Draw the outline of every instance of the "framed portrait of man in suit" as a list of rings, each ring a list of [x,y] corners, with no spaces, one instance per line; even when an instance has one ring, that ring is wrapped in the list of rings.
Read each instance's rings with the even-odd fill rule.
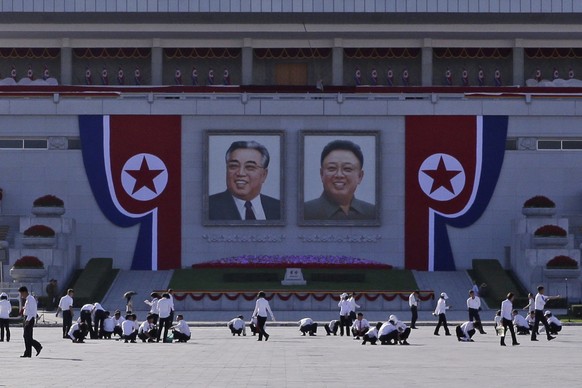
[[[299,179],[301,186],[299,190],[299,225],[360,226],[380,226],[380,200],[381,196],[380,179],[380,131],[305,131],[300,132],[300,154],[302,160]]]
[[[282,177],[284,158],[284,131],[220,131],[210,130],[205,132],[206,149],[205,162],[204,225],[284,225],[283,198],[284,189]]]

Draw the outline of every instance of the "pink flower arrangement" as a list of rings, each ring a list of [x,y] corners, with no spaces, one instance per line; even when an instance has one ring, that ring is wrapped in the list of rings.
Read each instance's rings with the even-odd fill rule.
[[[291,267],[310,268],[368,269],[374,268],[379,269],[392,269],[391,265],[382,263],[375,261],[347,256],[300,255],[243,255],[241,256],[219,259],[205,262],[192,265],[192,268],[287,268]]]

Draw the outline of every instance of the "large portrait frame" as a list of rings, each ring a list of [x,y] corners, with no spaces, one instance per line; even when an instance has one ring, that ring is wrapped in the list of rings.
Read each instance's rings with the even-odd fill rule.
[[[304,226],[379,226],[381,210],[381,157],[380,131],[344,131],[305,130],[300,132],[299,146],[300,164],[298,182],[300,182],[298,200],[299,217],[298,224]],[[328,194],[324,187],[330,187],[331,181],[325,178],[329,173],[325,174],[321,162],[322,150],[329,144],[331,148],[347,146],[344,141],[357,145],[361,149],[363,158],[363,170],[359,183],[353,183],[356,178],[347,181],[346,187],[351,186],[351,205],[347,214],[341,214],[339,205],[333,204],[331,197],[338,194],[338,190],[330,189]],[[358,158],[353,152],[347,151],[347,157],[357,162]],[[337,144],[336,140],[341,141],[343,145]],[[339,191],[340,196],[344,188]],[[341,152],[334,155],[342,155]],[[333,205],[337,210],[333,211]]]
[[[285,225],[286,221],[284,202],[284,181],[285,153],[285,132],[280,130],[249,130],[205,130],[204,135],[204,146],[205,144],[203,183],[203,225],[210,226],[262,226]],[[257,214],[257,219],[244,219],[244,211],[237,208],[235,202],[240,202],[235,199],[240,193],[234,195],[229,191],[228,184],[235,185],[234,181],[230,180],[230,174],[227,170],[226,153],[233,142],[245,142],[254,141],[265,147],[268,152],[270,159],[267,170],[260,166],[248,175],[248,182],[246,177],[238,177],[242,182],[240,187],[242,191],[249,189],[247,185],[258,184],[251,174],[265,172],[266,176],[260,186],[260,197],[263,208]],[[263,155],[251,148],[263,160]],[[266,219],[260,219],[261,212]],[[237,213],[243,211],[243,216]],[[244,145],[240,150],[248,146]]]

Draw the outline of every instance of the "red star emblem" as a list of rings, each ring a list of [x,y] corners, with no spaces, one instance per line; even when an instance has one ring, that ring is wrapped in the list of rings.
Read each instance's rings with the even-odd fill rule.
[[[436,170],[422,170],[422,172],[426,174],[432,178],[433,182],[430,193],[432,193],[441,187],[449,191],[450,193],[455,194],[451,181],[457,175],[463,171],[451,170],[447,170],[442,156],[441,156]]]
[[[127,173],[135,179],[135,183],[133,189],[132,194],[136,193],[139,190],[144,187],[148,188],[153,192],[157,194],[156,188],[154,183],[154,179],[165,170],[153,170],[149,168],[145,155],[142,160],[141,165],[139,170],[126,170]]]

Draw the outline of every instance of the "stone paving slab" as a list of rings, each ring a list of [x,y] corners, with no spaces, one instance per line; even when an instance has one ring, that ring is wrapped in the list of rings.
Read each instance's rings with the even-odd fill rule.
[[[111,340],[89,340],[84,344],[75,344],[60,338],[61,330],[55,327],[37,327],[34,336],[45,346],[40,356],[29,359],[19,358],[23,351],[22,328],[12,327],[12,341],[0,343],[0,387],[108,387],[115,386],[154,387],[333,387],[357,385],[363,387],[448,387],[488,386],[503,387],[528,386],[580,387],[579,368],[582,357],[582,326],[566,327],[555,341],[547,342],[542,335],[539,342],[530,342],[529,337],[519,336],[520,346],[500,348],[499,340],[492,331],[486,335],[475,335],[475,343],[459,343],[455,337],[434,336],[432,327],[423,327],[413,331],[410,340],[411,346],[362,346],[360,342],[347,337],[325,336],[320,329],[316,337],[302,337],[296,327],[281,327],[267,326],[271,336],[268,342],[259,342],[252,336],[232,337],[227,327],[197,327],[192,329],[193,339],[187,344],[138,343],[134,344]]]

